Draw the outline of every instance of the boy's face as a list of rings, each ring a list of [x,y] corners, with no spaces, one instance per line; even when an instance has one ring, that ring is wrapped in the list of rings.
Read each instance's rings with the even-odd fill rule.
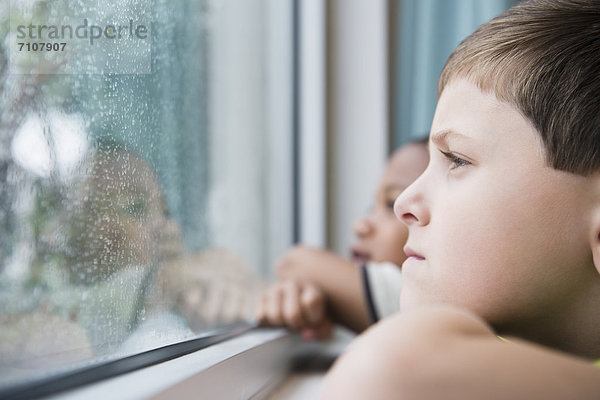
[[[408,236],[408,228],[395,217],[393,208],[395,199],[407,187],[422,173],[427,165],[428,159],[426,146],[419,144],[409,144],[396,151],[390,158],[380,182],[376,193],[374,206],[369,213],[354,224],[356,239],[351,248],[352,257],[356,262],[363,263],[370,261],[381,262],[392,262],[400,267],[406,258],[403,249],[404,244]]]
[[[69,256],[68,261],[74,279],[79,282],[92,283],[104,279],[126,266],[148,266],[159,262],[165,258],[174,256],[179,249],[179,231],[175,223],[166,216],[166,208],[159,183],[150,166],[143,160],[125,151],[114,153],[99,153],[92,161],[92,168],[78,189],[76,204],[80,206],[73,209],[70,216]]]
[[[547,165],[537,132],[513,106],[499,101],[493,94],[484,93],[466,80],[456,79],[445,88],[439,100],[431,129],[430,148],[430,163],[423,175],[399,196],[395,203],[395,214],[408,226],[409,234],[406,249],[410,256],[403,265],[402,311],[424,304],[449,303],[467,308],[496,325],[518,329],[529,324],[549,322],[546,318],[567,312],[574,294],[581,292],[596,279],[597,274],[592,261],[589,236],[594,191],[589,179],[555,170]]]

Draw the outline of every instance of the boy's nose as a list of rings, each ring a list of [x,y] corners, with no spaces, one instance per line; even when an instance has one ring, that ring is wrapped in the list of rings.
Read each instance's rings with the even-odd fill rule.
[[[424,226],[428,224],[430,220],[430,212],[424,201],[424,197],[422,187],[422,180],[421,177],[400,194],[395,201],[394,206],[394,212],[397,218],[407,226],[415,225],[418,226]]]
[[[355,233],[358,238],[363,238],[367,236],[372,233],[374,227],[372,221],[370,221],[369,217],[363,217],[355,222],[353,227]]]

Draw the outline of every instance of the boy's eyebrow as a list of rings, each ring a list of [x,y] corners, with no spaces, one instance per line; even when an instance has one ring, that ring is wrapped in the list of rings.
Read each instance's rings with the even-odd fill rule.
[[[430,138],[431,142],[440,147],[446,146],[447,148],[447,143],[449,139],[455,137],[457,138],[470,140],[472,138],[457,132],[451,129],[446,129],[432,134]]]

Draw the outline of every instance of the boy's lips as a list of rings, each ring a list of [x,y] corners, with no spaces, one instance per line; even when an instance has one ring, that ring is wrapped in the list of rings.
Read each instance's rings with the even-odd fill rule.
[[[419,260],[423,260],[426,258],[421,255],[408,246],[405,246],[403,250],[407,257],[408,258],[413,258]]]
[[[353,261],[360,263],[365,263],[369,261],[370,259],[370,255],[365,251],[354,245],[351,249],[351,257]]]

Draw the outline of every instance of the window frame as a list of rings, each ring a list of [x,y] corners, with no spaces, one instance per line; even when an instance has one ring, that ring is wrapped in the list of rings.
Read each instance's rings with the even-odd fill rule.
[[[196,338],[153,349],[129,356],[97,363],[54,375],[41,379],[0,390],[0,398],[13,399],[23,399],[40,398],[75,389],[75,392],[88,390],[86,389],[76,389],[86,385],[93,385],[105,380],[112,381],[125,374],[134,373],[139,370],[147,369],[165,362],[191,354],[247,333],[253,328],[250,324],[240,323],[205,333]],[[151,382],[159,383],[160,379],[154,378]]]
[[[297,339],[284,329],[263,329],[252,330],[219,343],[174,359],[108,379],[57,394],[49,398],[60,400],[118,398],[123,400],[144,398],[163,399],[198,397],[200,393],[202,398],[260,398],[269,393],[283,378],[290,368],[289,358],[282,358],[281,354],[290,354]]]

